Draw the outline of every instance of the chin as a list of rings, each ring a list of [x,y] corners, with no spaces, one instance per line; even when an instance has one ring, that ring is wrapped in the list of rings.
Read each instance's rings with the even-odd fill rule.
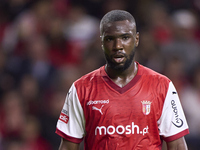
[[[116,65],[110,65],[112,66],[109,65],[111,68],[117,71],[122,71],[126,70],[129,66],[127,66],[124,64],[116,64],[118,65],[114,64]]]
[[[132,59],[128,59],[124,62],[120,63],[113,62],[112,59],[108,59],[108,57],[106,57],[107,59],[106,60],[108,67],[114,70],[119,71],[123,71],[129,68],[131,65],[133,61],[133,57],[130,58]]]

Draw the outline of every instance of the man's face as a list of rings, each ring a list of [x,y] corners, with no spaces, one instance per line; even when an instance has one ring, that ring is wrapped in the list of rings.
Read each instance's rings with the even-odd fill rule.
[[[111,69],[123,71],[125,70],[132,64],[135,52],[135,47],[137,47],[139,42],[139,34],[135,31],[136,29],[135,24],[131,23],[127,20],[123,20],[125,21],[118,21],[110,23],[104,26],[101,37],[102,43],[102,48],[104,51],[105,56],[108,67],[113,68]]]

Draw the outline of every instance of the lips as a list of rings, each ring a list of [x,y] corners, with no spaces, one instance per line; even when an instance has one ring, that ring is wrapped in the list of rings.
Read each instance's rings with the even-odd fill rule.
[[[117,63],[122,63],[124,61],[124,57],[120,58],[114,58],[114,61]]]
[[[113,56],[113,60],[117,63],[122,63],[124,61],[125,57],[125,56],[121,54],[117,54]]]

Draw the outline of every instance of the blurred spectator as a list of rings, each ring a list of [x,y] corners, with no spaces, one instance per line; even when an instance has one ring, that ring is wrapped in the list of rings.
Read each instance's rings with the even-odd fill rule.
[[[52,148],[56,150],[59,147],[61,138],[57,135],[55,135],[55,129],[54,131],[57,122],[58,116],[59,118],[60,112],[61,110],[67,94],[63,91],[55,90],[48,94],[43,102],[44,102],[43,107],[39,119],[40,119],[41,127],[41,133],[44,138],[51,144]]]
[[[40,36],[39,36],[31,39],[31,40],[27,42],[26,48],[27,52],[27,56],[24,61],[22,65],[22,68],[24,72],[24,74],[30,74],[37,79],[38,83],[39,83],[40,87],[44,88],[50,86],[52,81],[53,81],[54,72],[55,70],[48,58],[48,43],[44,37]]]
[[[127,1],[128,0],[116,0],[118,1],[112,0],[106,0],[104,1],[103,2],[103,7],[102,5],[103,9],[103,15],[112,10],[117,9],[126,10],[128,8]]]
[[[171,40],[172,36],[172,24],[170,18],[169,13],[166,7],[163,3],[154,3],[150,5],[152,6],[150,7],[149,8],[149,13],[146,15],[150,17],[149,18],[147,23],[151,30],[153,37],[154,38],[156,43],[161,45],[167,43]]]
[[[41,36],[36,36],[38,37],[33,37],[28,40],[25,44],[25,47],[26,51],[22,54],[24,55],[23,57],[15,56],[15,55],[11,57],[10,58],[7,64],[7,67],[10,73],[14,76],[16,81],[18,85],[21,79],[22,79],[24,75],[29,74],[33,76],[37,81],[39,85],[40,88],[44,89],[45,87],[49,87],[53,81],[53,78],[55,70],[50,61],[48,58],[48,44],[45,38]]]
[[[7,13],[6,16],[7,16],[9,21],[11,21],[15,20],[16,17],[21,13],[27,9],[28,9],[32,2],[32,0],[2,0],[1,2],[4,7],[3,6],[4,11],[5,9]]]
[[[178,93],[182,91],[185,86],[187,86],[188,83],[187,74],[185,73],[184,66],[185,68],[184,63],[179,57],[171,57],[173,58],[168,58],[170,59],[166,62],[163,72],[167,77],[171,79],[175,87],[178,92]]]
[[[36,145],[48,149],[57,149],[61,139],[54,133],[57,120],[60,112],[60,108],[73,81],[85,74],[105,64],[101,47],[101,41],[99,37],[99,19],[107,12],[113,9],[125,9],[132,13],[138,23],[137,25],[140,36],[140,41],[147,44],[140,45],[137,49],[136,56],[136,60],[140,63],[168,76],[172,80],[180,95],[190,128],[191,133],[186,139],[191,150],[200,149],[198,143],[200,135],[199,129],[200,120],[198,116],[199,99],[199,69],[193,69],[198,63],[200,56],[200,29],[199,25],[200,21],[200,4],[199,0],[123,0],[116,1],[112,0],[24,0],[1,0],[0,7],[0,114],[0,149],[11,150],[36,149]],[[190,84],[189,79],[193,79]],[[42,139],[40,144],[38,140]]]
[[[50,150],[52,149],[50,145],[41,135],[40,128],[40,124],[38,119],[33,116],[27,116],[24,127],[23,126],[22,135],[22,146],[21,150]]]
[[[99,27],[99,20],[92,16],[88,15],[84,7],[80,5],[72,5],[69,12],[65,22],[64,31],[66,39],[71,42],[76,42],[80,43],[80,46],[84,48],[88,43],[90,43],[97,34],[99,30],[98,25]]]
[[[93,42],[88,45],[87,50],[82,57],[82,62],[79,67],[81,72],[83,73],[81,74],[85,74],[91,71],[96,69],[105,64],[104,54],[103,53],[101,47],[101,42],[100,35],[96,37]]]
[[[173,14],[172,18],[174,26],[173,34],[174,32],[173,38],[170,42],[161,46],[161,50],[164,58],[166,62],[171,58],[176,57],[182,60],[183,62],[185,71],[189,71],[193,65],[194,66],[199,60],[200,54],[199,46],[200,48],[199,42],[195,39],[194,35],[197,24],[197,21],[193,13],[187,10],[178,10]]]
[[[48,44],[45,38],[41,36],[36,36],[38,37],[33,37],[28,40],[25,45],[25,47],[26,51],[22,54],[24,55],[23,57],[15,56],[10,57],[10,59],[8,63],[8,68],[10,72],[14,75],[16,81],[17,79],[18,83],[18,84],[24,75],[29,74],[36,78],[37,81],[40,87],[40,88],[44,88],[50,86],[52,81],[53,81],[54,71],[55,70],[50,61],[48,58]]]
[[[86,48],[93,40],[97,35],[97,34],[99,31],[99,20],[96,18],[92,16],[88,15],[84,7],[80,5],[72,5],[68,14],[68,16],[65,22],[64,29],[63,29],[65,36],[66,39],[68,43],[68,57],[67,57],[69,65],[70,64],[80,64],[82,60],[82,56],[86,50]]]
[[[24,105],[26,108],[26,113],[31,114],[37,116],[39,116],[41,107],[41,99],[42,99],[38,82],[37,81],[33,76],[29,75],[24,75],[22,79],[19,86],[19,92],[22,97],[23,97]]]
[[[7,141],[6,142],[3,149],[2,147],[2,150],[22,150],[22,142],[20,138],[16,138],[18,139],[11,139]]]
[[[89,15],[91,15],[97,17],[99,19],[101,18],[103,14],[103,10],[102,7],[103,9],[103,4],[105,0],[84,0],[84,2],[81,0],[73,0],[74,3],[78,3],[82,2],[82,4],[86,9]]]
[[[7,141],[20,137],[21,131],[22,131],[25,120],[25,112],[22,98],[17,91],[12,91],[5,93],[5,94],[3,98],[3,102],[2,104],[0,122],[1,122],[0,127],[0,133],[3,138],[3,142],[6,143],[7,143]]]
[[[149,18],[150,13],[149,9],[153,6],[151,6],[153,2],[154,4],[155,0],[138,0],[136,2],[134,1],[130,2],[132,5],[129,6],[129,9],[132,13],[133,11],[133,17],[134,15],[137,22],[137,27],[139,32],[141,27],[142,28],[143,28],[147,26],[149,21],[150,21]]]
[[[70,6],[70,0],[52,0],[53,9],[55,14],[56,14],[58,18],[61,17],[65,17],[69,10]]]
[[[82,70],[76,66],[64,66],[66,67],[59,68],[57,71],[57,75],[56,80],[54,85],[56,86],[52,89],[54,90],[54,88],[57,90],[66,92],[67,91],[68,91],[74,81],[75,80],[79,78],[83,73],[81,72]]]
[[[181,9],[188,9],[193,7],[193,2],[191,2],[195,0],[161,0],[166,3],[164,4],[169,8],[171,12]]]
[[[163,68],[163,61],[157,45],[156,42],[151,33],[148,29],[143,29],[140,33],[140,42],[146,44],[139,44],[138,48],[137,46],[136,57],[136,61],[140,62],[140,64],[147,66],[150,68],[155,70],[161,73]]]
[[[3,48],[2,50],[0,46],[0,97],[4,96],[3,95],[3,94],[12,89],[15,87],[16,83],[15,79],[12,73],[9,71],[7,63],[8,63],[8,57],[3,50]]]
[[[69,60],[67,59],[69,59],[68,55],[71,48],[70,48],[68,43],[66,39],[65,38],[63,30],[64,26],[64,19],[60,17],[56,16],[52,16],[51,21],[50,19],[48,31],[46,37],[49,44],[49,49],[48,51],[49,59],[53,66],[57,67],[58,68],[63,66],[67,64]]]
[[[1,2],[0,7],[0,43],[1,43],[4,36],[4,34],[5,30],[9,23],[9,21],[8,16],[4,13],[5,9],[4,11],[5,7],[3,2]]]
[[[199,144],[200,138],[200,120],[199,116],[200,112],[200,74],[200,65],[198,64],[193,70],[191,73],[191,84],[187,86],[185,86],[181,93],[181,99],[183,107],[185,111],[185,114],[188,121],[188,124],[190,128],[190,133],[187,137],[186,135],[186,139],[188,142],[188,144],[191,149],[192,150],[198,150],[200,146],[200,142]]]
[[[51,1],[40,0],[35,2],[30,9],[25,10],[17,16],[15,20],[5,29],[5,33],[3,39],[3,43],[2,43],[4,50],[8,53],[14,52],[15,55],[21,55],[25,52],[24,45],[31,38],[35,37],[39,34],[45,35],[48,28],[49,21],[51,17],[52,15],[53,17],[53,10],[52,3],[49,2]]]

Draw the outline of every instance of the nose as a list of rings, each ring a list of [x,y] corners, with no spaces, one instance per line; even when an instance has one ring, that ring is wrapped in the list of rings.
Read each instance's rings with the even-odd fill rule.
[[[122,50],[123,49],[122,45],[122,41],[119,39],[115,39],[114,44],[114,45],[113,49],[116,50]]]

